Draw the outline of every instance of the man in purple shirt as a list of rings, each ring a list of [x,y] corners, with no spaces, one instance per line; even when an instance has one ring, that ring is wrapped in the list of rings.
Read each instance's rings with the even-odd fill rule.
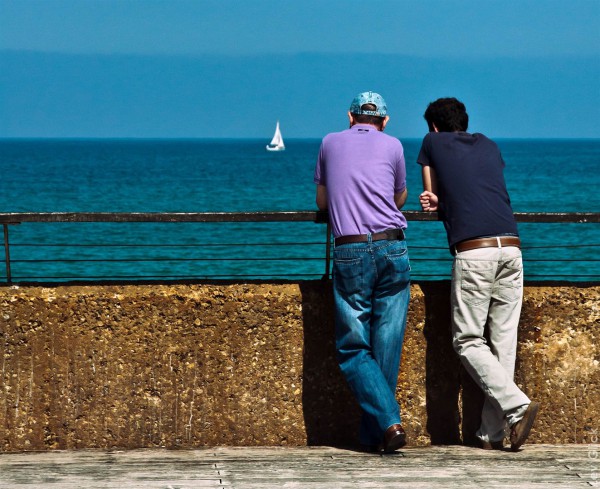
[[[400,210],[407,198],[405,161],[402,145],[397,139],[382,133],[389,119],[385,102],[376,92],[364,92],[355,97],[348,113],[350,128],[341,132],[328,134],[322,141],[314,176],[317,187],[317,205],[322,210],[328,210],[335,241],[333,257],[333,281],[335,306],[336,346],[339,365],[362,410],[360,442],[367,451],[393,452],[406,444],[406,435],[401,425],[399,406],[395,396],[410,293],[410,268],[404,233],[407,221]]]

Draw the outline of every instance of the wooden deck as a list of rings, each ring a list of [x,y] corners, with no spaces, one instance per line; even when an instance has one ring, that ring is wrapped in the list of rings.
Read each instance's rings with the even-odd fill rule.
[[[519,453],[491,451],[455,446],[410,448],[393,455],[372,455],[325,447],[295,448],[236,448],[224,447],[193,450],[74,451],[0,454],[0,489],[72,489],[129,488],[150,489],[228,488],[249,489],[294,488],[302,489],[385,488],[531,488],[550,487],[554,489],[600,487],[600,445],[527,445]]]

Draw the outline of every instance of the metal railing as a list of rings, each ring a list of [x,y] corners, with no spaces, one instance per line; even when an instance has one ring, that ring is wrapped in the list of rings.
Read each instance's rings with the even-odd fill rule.
[[[281,212],[175,213],[92,213],[86,212],[58,213],[0,213],[0,220],[4,233],[5,283],[27,282],[93,280],[157,280],[266,278],[329,277],[331,265],[331,249],[330,228],[326,212],[310,211]],[[47,231],[29,238],[29,242],[11,243],[10,229],[14,224],[38,224],[71,223],[77,225],[89,224],[142,223],[160,226],[170,223],[194,225],[193,237],[197,230],[196,224],[215,225],[210,233],[198,232],[201,238],[187,241],[165,242],[164,237],[172,238],[172,233],[161,233],[154,228],[142,236],[125,242],[100,240],[80,229],[70,235],[62,233],[63,241],[50,242]],[[536,258],[530,260],[541,265],[541,276],[551,280],[569,278],[594,282],[600,280],[597,262],[599,242],[575,242],[561,247],[570,249],[587,248],[585,256]],[[96,275],[83,271],[73,275],[26,272],[17,276],[13,273],[13,265],[36,270],[50,265],[55,270],[76,265],[95,265],[97,269],[108,264],[129,266],[150,263],[159,268],[150,275],[133,271],[124,275],[113,271],[103,275]],[[555,224],[600,224],[600,213],[514,213],[518,223]],[[425,269],[428,262],[447,262],[451,260],[446,245],[430,246],[421,244],[426,239],[409,240],[412,262],[421,263]],[[242,223],[273,226],[277,223],[297,223],[293,226],[286,225],[284,240],[261,239],[264,228],[242,229]],[[407,220],[429,222],[438,220],[437,214],[417,211],[404,211]],[[296,235],[294,226],[306,225],[301,223],[323,224],[322,230],[304,228],[309,240],[289,240]],[[575,274],[551,272],[557,262],[571,268],[575,262],[582,271]],[[447,271],[416,274],[423,279],[447,278]],[[296,273],[288,271],[302,262],[311,262],[310,269]],[[284,272],[265,270],[277,262],[284,263]],[[231,256],[230,251],[242,249],[251,251],[248,256]],[[203,263],[202,269],[185,273],[180,270],[199,263]],[[17,258],[11,257],[11,251],[30,250]],[[544,250],[549,245],[530,245],[529,250]],[[131,249],[142,250],[141,256],[122,251]],[[206,233],[216,236],[216,241],[208,242],[205,238]],[[560,243],[556,240],[551,243],[554,255]],[[147,253],[148,248],[161,251],[158,255]],[[76,255],[63,255],[66,249],[75,251]],[[160,239],[156,243],[149,239],[160,234]],[[257,264],[257,271],[248,271],[252,264]],[[190,255],[188,250],[201,251],[198,255]],[[549,262],[550,266],[544,269],[543,262]],[[320,263],[321,273],[314,268]],[[225,229],[226,225],[235,227],[231,230]],[[295,255],[289,255],[290,250],[296,250]],[[59,234],[52,230],[51,236]],[[439,237],[440,229],[434,233]]]

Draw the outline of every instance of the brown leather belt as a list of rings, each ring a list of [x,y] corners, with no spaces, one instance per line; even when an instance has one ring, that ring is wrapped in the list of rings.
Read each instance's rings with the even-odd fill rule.
[[[500,247],[515,246],[520,248],[521,243],[519,238],[515,236],[500,236],[498,237],[480,238],[463,241],[455,245],[455,250],[458,252],[462,252],[480,248],[493,247]]]
[[[371,241],[388,240],[404,240],[405,238],[404,234],[402,229],[389,229],[382,232],[376,233],[371,233]],[[337,246],[345,244],[354,243],[368,242],[368,234],[362,234],[360,235],[351,235],[343,236],[336,238],[334,242],[336,247]]]

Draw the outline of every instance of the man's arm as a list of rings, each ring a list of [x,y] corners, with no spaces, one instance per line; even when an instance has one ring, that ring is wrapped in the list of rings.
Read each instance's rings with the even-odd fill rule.
[[[395,193],[394,196],[394,201],[397,208],[400,209],[403,207],[406,201],[408,193],[406,188],[401,192]]]
[[[437,195],[437,180],[436,176],[435,171],[432,167],[428,165],[424,165],[422,168],[422,175],[423,187],[424,191],[428,191],[433,193]]]
[[[327,191],[326,186],[318,184],[317,186],[316,197],[316,201],[317,207],[321,210],[327,210],[328,205],[327,204]]]
[[[423,210],[433,212],[438,210],[437,181],[434,169],[427,165],[422,167],[422,176],[424,192],[418,197]]]

